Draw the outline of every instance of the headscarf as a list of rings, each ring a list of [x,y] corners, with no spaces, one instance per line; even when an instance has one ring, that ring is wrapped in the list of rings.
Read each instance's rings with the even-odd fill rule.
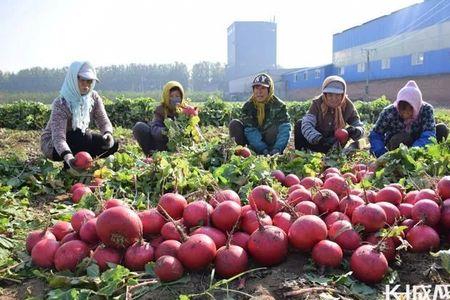
[[[274,84],[272,79],[269,75],[265,73],[262,73],[257,75],[253,81],[252,87],[253,86],[258,85],[255,81],[262,76],[266,76],[269,80],[269,92],[267,97],[262,101],[258,101],[255,99],[253,95],[252,95],[250,99],[255,107],[257,111],[257,118],[258,124],[260,127],[263,125],[265,118],[265,106],[272,98],[274,94]]]
[[[342,77],[338,76],[328,76],[324,81],[322,85],[322,92],[331,82],[338,82],[342,84],[344,89],[343,97],[337,101],[333,101],[326,98],[323,92],[321,96],[323,100],[320,109],[323,116],[327,115],[328,109],[334,109],[335,121],[335,129],[345,128],[346,123],[343,114],[346,106],[347,96],[346,92],[347,88],[345,81]]]
[[[423,106],[422,94],[418,86],[414,80],[411,80],[398,92],[396,100],[394,103],[394,107],[398,110],[398,105],[400,101],[406,102],[412,106],[413,110],[413,117],[410,119],[404,121],[405,126],[407,131],[409,131],[413,122],[418,118],[422,104]]]
[[[69,105],[69,108],[72,114],[72,129],[75,130],[79,128],[84,134],[90,123],[90,115],[94,102],[92,95],[95,85],[95,79],[93,82],[89,91],[86,95],[81,95],[78,85],[78,74],[83,67],[83,69],[90,68],[95,73],[94,67],[88,62],[78,62],[76,61],[71,64],[68,70],[63,84],[60,91],[60,96],[66,100]]]
[[[164,85],[162,95],[161,104],[163,105],[164,109],[165,117],[169,116],[167,115],[172,115],[176,113],[176,108],[171,105],[170,104],[170,90],[175,87],[179,89],[181,93],[181,101],[180,106],[182,106],[186,104],[186,100],[184,96],[184,91],[183,87],[180,82],[174,81],[169,81]]]

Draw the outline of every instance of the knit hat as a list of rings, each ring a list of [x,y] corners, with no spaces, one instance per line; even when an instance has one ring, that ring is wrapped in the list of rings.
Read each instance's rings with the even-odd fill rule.
[[[418,86],[414,80],[411,80],[398,92],[396,100],[393,105],[398,109],[398,105],[400,101],[404,101],[411,105],[413,108],[413,119],[416,119],[418,117],[421,107],[423,103],[422,96],[422,94]]]

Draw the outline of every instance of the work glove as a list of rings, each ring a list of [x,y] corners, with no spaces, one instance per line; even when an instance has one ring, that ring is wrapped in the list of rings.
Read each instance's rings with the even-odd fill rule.
[[[352,126],[347,127],[346,129],[348,133],[350,138],[353,138],[351,139],[356,140],[359,136],[360,133],[359,130]]]
[[[327,147],[332,147],[337,143],[338,143],[337,139],[333,136],[329,136],[331,137],[324,137],[318,142],[320,143]]]
[[[76,167],[75,164],[75,157],[70,153],[69,153],[65,155],[63,159],[69,167],[68,173],[75,177],[83,176],[83,170]]]
[[[280,151],[277,149],[275,148],[271,150],[269,154],[272,156],[278,154],[280,154]]]
[[[111,133],[108,132],[103,135],[104,145],[103,144],[102,149],[106,150],[112,148],[114,144],[114,139]]]

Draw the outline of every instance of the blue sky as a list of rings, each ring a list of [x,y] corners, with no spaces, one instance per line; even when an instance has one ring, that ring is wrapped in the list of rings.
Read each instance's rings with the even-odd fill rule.
[[[298,0],[294,1],[282,0],[230,0],[226,1],[204,0],[158,0],[148,1],[130,0],[124,1],[80,0],[0,0],[0,71],[14,71],[35,66],[48,67],[61,67],[69,65],[71,61],[86,59],[98,66],[103,65],[135,63],[162,63],[183,62],[190,66],[202,60],[226,63],[226,29],[233,21],[270,21],[275,17],[278,27],[277,63],[283,67],[296,67],[313,66],[330,63],[332,55],[332,34],[336,33],[410,5],[421,2],[420,0],[346,0],[338,1],[316,0],[312,1]]]

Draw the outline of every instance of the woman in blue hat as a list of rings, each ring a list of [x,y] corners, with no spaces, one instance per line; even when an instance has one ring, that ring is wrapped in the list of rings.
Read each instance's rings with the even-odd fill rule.
[[[48,158],[55,161],[64,161],[66,167],[71,168],[74,172],[79,172],[74,165],[74,154],[81,151],[86,151],[93,157],[106,157],[116,152],[118,148],[118,143],[114,141],[112,134],[113,128],[105,110],[102,100],[98,93],[94,90],[95,84],[98,79],[94,67],[88,62],[73,62],[70,66],[67,73],[58,98],[53,101],[50,119],[41,136],[41,149],[44,155]],[[89,130],[89,126],[93,121],[100,130],[100,133],[94,133]]]

